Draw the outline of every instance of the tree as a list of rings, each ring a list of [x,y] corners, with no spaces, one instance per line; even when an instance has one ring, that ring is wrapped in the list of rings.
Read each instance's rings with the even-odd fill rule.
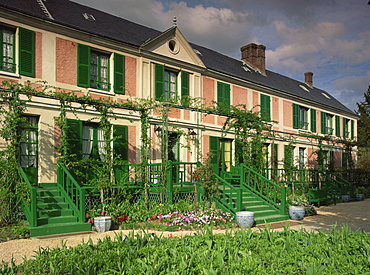
[[[358,140],[360,144],[361,145],[366,146],[370,146],[370,85],[367,92],[364,95],[365,101],[363,102],[357,103],[358,107],[358,109],[357,113],[360,117],[359,121],[358,122]]]
[[[359,168],[366,168],[370,167],[370,160],[369,162],[370,156],[370,85],[367,92],[364,95],[365,100],[363,102],[357,103],[358,107],[357,113],[360,118],[358,122],[358,133],[359,155],[359,159],[358,164]]]

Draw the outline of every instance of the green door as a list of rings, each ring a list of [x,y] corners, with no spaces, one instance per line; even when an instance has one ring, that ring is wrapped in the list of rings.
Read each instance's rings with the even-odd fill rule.
[[[179,141],[179,134],[175,132],[170,132],[168,138],[168,160],[173,162],[174,163],[179,162],[180,160],[179,154],[180,150]],[[181,180],[179,180],[180,176],[179,165],[175,164],[172,167],[172,179],[173,183],[177,183]]]
[[[232,140],[230,139],[221,138],[217,137],[212,137],[211,135],[210,140],[210,149],[211,157],[212,169],[215,173],[219,175],[223,172],[230,172],[232,163]]]
[[[23,169],[32,185],[38,185],[38,117],[29,116],[31,117],[25,117],[26,121],[25,126],[20,129],[20,133],[21,137],[19,155],[19,161],[20,165]]]

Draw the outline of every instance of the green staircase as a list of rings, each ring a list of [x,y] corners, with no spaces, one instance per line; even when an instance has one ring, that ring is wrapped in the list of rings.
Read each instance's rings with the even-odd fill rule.
[[[280,214],[279,210],[275,208],[270,204],[247,189],[242,188],[241,194],[241,207],[240,205],[241,211],[249,211],[254,212],[254,218],[256,224],[262,224],[282,221],[289,220],[289,216]],[[238,195],[234,192],[229,192],[229,188],[222,187],[221,192],[225,192],[226,189],[227,196],[220,196],[224,197],[216,202],[218,207],[225,211],[231,212],[232,214],[236,214],[237,211],[233,210],[237,208],[237,197]],[[233,209],[230,209],[230,205],[232,206]]]
[[[249,211],[254,212],[255,224],[261,224],[289,220],[289,217],[286,212],[286,188],[278,185],[267,178],[244,165],[240,164],[241,165],[231,167],[230,171],[224,172],[220,175],[215,175],[221,184],[219,187],[220,193],[220,197],[216,202],[218,207],[235,215],[238,211]]]
[[[261,224],[275,222],[284,221],[289,219],[289,215],[283,215],[279,213],[279,210],[273,207],[268,203],[251,192],[245,189],[242,196],[242,211],[250,211],[254,212],[254,217],[256,224]]]
[[[49,183],[45,184],[41,184],[36,190],[36,225],[29,227],[31,237],[45,236],[50,235],[91,231],[91,224],[83,222],[79,222],[77,217],[66,200],[58,189],[56,183]]]

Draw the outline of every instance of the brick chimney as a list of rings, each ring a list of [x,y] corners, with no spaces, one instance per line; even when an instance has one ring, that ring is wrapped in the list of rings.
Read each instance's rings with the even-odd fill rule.
[[[254,43],[251,43],[247,45],[242,47],[241,48],[241,59],[250,66],[254,69],[262,73],[260,74],[266,75],[265,55],[265,51],[266,47],[263,45],[258,45]]]
[[[305,78],[305,82],[308,86],[313,87],[313,72],[309,71],[308,71],[304,73]]]

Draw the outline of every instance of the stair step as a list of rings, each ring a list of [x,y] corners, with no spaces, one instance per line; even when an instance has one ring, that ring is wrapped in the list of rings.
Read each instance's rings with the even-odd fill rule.
[[[51,196],[49,197],[38,197],[37,200],[38,203],[56,203],[65,202],[65,199],[63,197],[59,196]]]
[[[52,188],[57,189],[57,183],[40,183],[39,186],[43,188]]]
[[[289,220],[289,217],[286,215],[282,215],[276,214],[274,215],[269,215],[257,217],[255,217],[255,220],[256,224],[262,224],[274,222],[283,221]]]
[[[60,196],[60,191],[56,190],[58,189],[52,189],[41,188],[37,189],[37,196],[40,197],[56,196]]]
[[[91,231],[91,224],[89,223],[80,223],[72,222],[74,223],[53,224],[45,225],[34,227],[29,227],[31,237],[45,236],[49,235],[62,234],[67,233],[82,232]]]
[[[41,226],[42,225],[53,224],[70,223],[77,222],[77,217],[73,216],[57,216],[57,217],[39,218],[37,221],[37,225]]]
[[[59,202],[61,203],[38,203],[37,206],[37,210],[57,210],[68,209],[69,207],[68,203],[64,202]]]
[[[38,213],[38,218],[47,218],[51,217],[68,216],[73,216],[73,210],[69,209],[55,209],[51,210],[39,210]]]

